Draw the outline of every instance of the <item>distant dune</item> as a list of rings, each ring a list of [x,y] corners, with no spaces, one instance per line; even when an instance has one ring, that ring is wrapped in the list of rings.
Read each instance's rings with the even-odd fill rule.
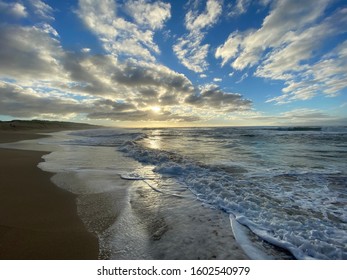
[[[40,134],[66,130],[71,130],[88,129],[97,128],[101,127],[88,124],[83,123],[61,122],[57,121],[37,120],[14,120],[10,121],[0,121],[0,143],[5,143],[23,140],[35,139],[39,137],[44,137]]]
[[[47,131],[47,132],[52,131],[63,130],[76,129],[80,129],[97,128],[98,126],[83,123],[63,122],[58,121],[36,120],[14,120],[10,121],[0,121],[0,130],[11,131],[24,131],[28,130]]]

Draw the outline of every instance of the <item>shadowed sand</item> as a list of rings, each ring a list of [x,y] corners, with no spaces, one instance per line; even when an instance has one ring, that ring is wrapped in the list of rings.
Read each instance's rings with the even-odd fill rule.
[[[50,180],[51,174],[40,170],[36,165],[42,160],[43,152],[7,149],[0,148],[0,259],[98,259],[98,243],[97,238],[86,230],[77,213],[74,195],[55,186]],[[46,122],[44,127],[28,122],[28,126],[21,122],[22,128],[15,125],[11,127],[9,122],[0,122],[0,142],[5,143],[28,139],[42,138],[35,132],[48,132],[72,128],[63,126],[57,127],[58,122],[53,125]]]

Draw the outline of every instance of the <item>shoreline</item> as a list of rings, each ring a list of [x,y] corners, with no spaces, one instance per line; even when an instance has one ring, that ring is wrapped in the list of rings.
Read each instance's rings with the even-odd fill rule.
[[[190,194],[190,190],[184,190],[187,198],[183,199],[156,192],[144,182],[124,180],[118,175],[125,167],[132,171],[141,165],[128,158],[125,163],[122,155],[114,153],[111,157],[107,147],[92,148],[88,157],[100,157],[111,161],[105,164],[114,168],[109,177],[102,172],[101,183],[93,174],[83,173],[56,172],[55,168],[41,170],[37,164],[42,161],[42,156],[51,153],[46,151],[14,150],[10,144],[7,149],[0,148],[1,183],[0,189],[0,259],[127,259],[153,259],[157,260],[172,259],[239,259],[249,259],[237,243],[231,230],[228,215],[205,206]],[[6,132],[0,130],[0,143],[46,137],[48,136],[26,131]],[[105,185],[106,189],[100,192],[92,188]],[[122,166],[112,164],[120,161],[124,162]],[[111,189],[107,188],[108,184],[113,185]],[[44,130],[40,133],[49,132]]]
[[[98,259],[99,250],[97,238],[86,229],[77,212],[76,200],[77,196],[60,188],[50,181],[54,174],[40,170],[37,166],[47,152],[20,150],[0,148],[0,259],[22,260],[26,259],[35,260],[44,259],[57,260],[88,259]],[[43,138],[38,132],[46,133],[52,131],[42,130],[31,130],[27,131],[0,131],[0,143],[7,143],[25,140]]]

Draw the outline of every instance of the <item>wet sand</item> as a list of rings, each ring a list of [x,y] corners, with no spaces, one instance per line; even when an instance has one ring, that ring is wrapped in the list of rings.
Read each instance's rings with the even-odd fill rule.
[[[57,187],[50,181],[51,173],[41,171],[37,166],[45,152],[6,149],[0,148],[0,259],[13,259],[17,260],[26,259],[49,259],[53,260],[60,259],[98,259],[98,240],[92,233],[88,232],[77,214],[77,209],[75,201],[76,196]],[[5,143],[28,139],[42,138],[42,135],[36,134],[37,130],[29,129],[24,131],[0,130],[0,142]],[[47,128],[44,132],[49,132]]]

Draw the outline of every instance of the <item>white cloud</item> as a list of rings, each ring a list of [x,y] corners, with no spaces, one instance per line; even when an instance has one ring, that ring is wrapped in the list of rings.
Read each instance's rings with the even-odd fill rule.
[[[87,27],[92,31],[99,35],[107,37],[112,37],[116,36],[116,31],[112,25],[113,21],[116,17],[116,6],[114,0],[104,0],[100,1],[86,0],[79,0],[78,14]]]
[[[188,30],[193,31],[200,30],[211,26],[215,24],[217,21],[220,15],[222,10],[222,6],[219,0],[208,0],[206,4],[206,9],[203,13],[199,14],[192,10],[188,11],[185,18],[185,23],[186,27]]]
[[[245,79],[248,77],[248,73],[244,73],[238,81],[236,81],[236,83],[240,83]]]
[[[288,34],[288,43],[279,48],[276,49],[270,53],[256,72],[256,76],[264,77],[274,79],[281,79],[286,80],[293,77],[293,72],[299,72],[311,67],[307,64],[301,64],[302,61],[305,61],[312,57],[315,50],[319,49],[321,43],[333,36],[344,31],[347,26],[347,9],[345,9],[337,12],[332,16],[326,19],[321,23],[308,28],[301,32],[293,32]]]
[[[152,3],[144,0],[132,0],[126,2],[125,6],[127,11],[133,18],[138,25],[142,26],[146,26],[152,29],[159,29],[163,28],[164,24],[171,16],[170,10],[172,6],[168,3],[165,3],[160,1]]]
[[[15,3],[12,8],[13,13],[17,16],[20,17],[26,17],[27,15],[26,9],[23,5],[19,3]]]
[[[330,64],[330,68],[340,72],[345,63],[341,53],[333,59],[327,61],[319,57],[319,51],[323,43],[337,35],[343,33],[347,30],[347,8],[342,8],[332,12],[330,16],[325,15],[327,7],[331,1],[320,0],[316,1],[310,0],[302,3],[288,0],[276,0],[269,14],[264,20],[261,27],[257,30],[247,30],[243,32],[233,31],[223,45],[218,46],[214,57],[222,59],[222,66],[229,62],[234,69],[243,70],[249,67],[256,66],[255,76],[277,80],[285,80],[286,86],[283,90],[283,95],[271,98],[267,101],[282,104],[297,100],[307,100],[315,96],[320,92],[332,96],[345,87],[345,78],[341,73],[336,76],[325,73],[326,80],[319,73],[324,69],[323,64]]]
[[[89,48],[82,48],[81,51],[83,53],[88,53],[92,50]]]
[[[214,78],[213,81],[216,82],[221,82],[223,80],[220,78]]]
[[[208,0],[206,4],[205,10],[200,14],[194,10],[189,10],[185,18],[185,25],[189,33],[185,35],[178,39],[176,44],[173,47],[174,52],[181,63],[190,70],[195,72],[200,73],[207,69],[208,65],[207,59],[209,44],[202,44],[205,34],[203,33],[203,29],[207,29],[216,23],[222,11],[222,3],[217,0]]]
[[[270,48],[276,48],[288,42],[288,34],[295,32],[299,32],[309,25],[315,22],[323,14],[325,9],[329,2],[325,0],[308,0],[303,3],[289,0],[278,0],[272,11],[264,20],[261,28],[257,30],[251,30],[241,33],[232,33],[224,44],[217,49],[216,54],[216,58],[222,58],[223,64],[237,56],[237,57],[232,63],[233,68],[240,70],[258,63],[264,53]]]
[[[55,19],[53,15],[53,8],[43,1],[39,0],[30,0],[30,2],[34,9],[34,13],[41,18],[45,19],[46,20],[53,20]]]
[[[223,66],[231,59],[235,57],[238,53],[240,49],[240,45],[241,45],[244,39],[242,35],[241,35],[237,32],[232,32],[227,39],[224,44],[218,47],[215,53],[215,57],[218,58],[222,58],[222,66]]]
[[[286,103],[297,100],[307,100],[315,96],[319,93],[321,93],[332,97],[337,95],[342,90],[347,87],[347,54],[346,50],[347,46],[347,41],[344,41],[334,49],[309,67],[307,65],[303,71],[299,73],[297,77],[290,79],[286,82],[286,86],[283,90],[283,95],[267,100],[267,102],[274,102],[278,104]]]
[[[26,8],[23,4],[19,3],[8,3],[1,1],[0,2],[0,13],[4,13],[14,17],[19,18],[27,17],[28,14]]]
[[[230,5],[232,10],[228,13],[228,15],[234,17],[234,16],[238,16],[243,14],[246,13],[251,3],[251,0],[236,0],[235,6],[231,5]]]
[[[200,74],[199,77],[202,78],[207,78],[207,75],[205,74]]]
[[[79,3],[78,15],[88,28],[98,36],[106,51],[116,56],[123,55],[135,57],[151,61],[155,61],[154,54],[160,53],[159,47],[154,42],[154,30],[162,27],[164,23],[169,17],[169,6],[163,3],[152,4],[142,1],[133,1],[127,3],[127,9],[135,18],[135,23],[128,21],[116,14],[117,8],[115,1],[111,0],[94,1],[90,0],[80,0]],[[146,11],[151,8],[159,13],[155,18],[151,16],[149,18]]]
[[[54,36],[55,37],[59,37],[59,35],[57,31],[50,25],[46,23],[40,23],[35,26],[41,30],[46,33]]]
[[[178,41],[173,47],[173,49],[177,57],[184,66],[190,70],[195,72],[200,73],[206,70],[208,66],[206,59],[208,52],[209,44],[201,45],[203,39],[203,35],[199,32],[192,32],[185,36],[181,37]]]

